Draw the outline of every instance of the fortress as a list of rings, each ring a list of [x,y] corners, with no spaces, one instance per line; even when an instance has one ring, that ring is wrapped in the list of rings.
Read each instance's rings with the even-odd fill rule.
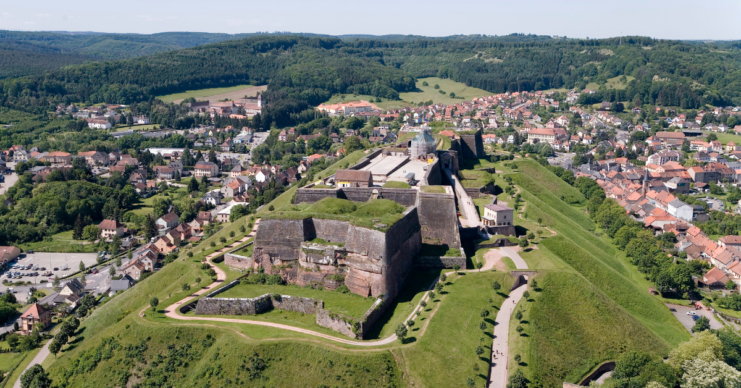
[[[235,267],[261,269],[266,273],[280,274],[286,282],[304,286],[309,285],[335,289],[344,284],[351,292],[365,296],[382,297],[389,301],[397,296],[406,277],[417,268],[437,268],[466,267],[466,258],[462,251],[456,207],[456,198],[451,186],[440,186],[434,190],[427,190],[426,186],[440,185],[443,181],[442,166],[456,172],[460,153],[475,158],[482,154],[481,131],[454,141],[450,151],[437,151],[429,133],[423,132],[410,142],[410,150],[414,150],[415,158],[402,148],[386,148],[373,151],[348,170],[356,173],[338,173],[297,190],[293,205],[303,208],[329,198],[347,200],[359,205],[382,199],[394,201],[405,208],[391,224],[383,224],[381,217],[355,223],[352,217],[296,211],[282,212],[277,210],[272,217],[261,220],[255,237],[252,257],[244,257],[233,254],[224,255],[226,264]],[[408,189],[380,187],[389,180],[407,182],[412,187]],[[341,184],[334,179],[337,175],[343,175]],[[446,252],[458,252],[453,256],[445,256]],[[320,183],[322,188],[313,188]]]

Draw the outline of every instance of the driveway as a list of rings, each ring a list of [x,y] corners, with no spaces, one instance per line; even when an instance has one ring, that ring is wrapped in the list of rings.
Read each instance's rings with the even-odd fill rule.
[[[715,318],[711,311],[703,309],[701,310],[697,310],[693,307],[683,306],[671,304],[665,304],[671,309],[677,310],[672,312],[675,316],[686,329],[691,332],[692,327],[695,325],[695,318],[699,318],[701,316],[707,317],[710,321],[710,328],[715,330],[722,329],[723,325]],[[695,316],[686,314],[689,312],[696,312]]]

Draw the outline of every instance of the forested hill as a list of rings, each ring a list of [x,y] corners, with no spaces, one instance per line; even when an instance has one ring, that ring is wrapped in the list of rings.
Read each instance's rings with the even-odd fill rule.
[[[584,88],[589,82],[610,86],[608,79],[622,75],[636,77],[618,90],[602,90],[597,97],[611,101],[639,101],[650,104],[696,108],[704,104],[725,105],[741,103],[741,51],[730,44],[718,45],[662,41],[639,37],[628,37],[600,40],[555,39],[523,35],[500,37],[458,37],[440,38],[392,37],[388,39],[312,37],[285,35],[261,35],[124,60],[92,63],[49,71],[45,74],[1,81],[0,104],[19,109],[42,111],[57,103],[84,102],[129,103],[148,100],[157,95],[193,89],[249,83],[269,85],[268,100],[272,104],[290,102],[292,114],[325,100],[335,93],[359,93],[394,99],[401,92],[413,89],[415,78],[430,76],[448,77],[495,93],[509,91],[560,88]]]

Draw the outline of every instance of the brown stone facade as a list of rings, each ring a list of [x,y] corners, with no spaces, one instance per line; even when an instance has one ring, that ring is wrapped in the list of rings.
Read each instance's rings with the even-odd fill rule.
[[[352,225],[346,221],[307,218],[302,220],[272,219],[262,220],[256,234],[252,259],[254,268],[262,267],[267,274],[280,273],[287,282],[302,285],[319,285],[332,289],[343,283],[353,292],[363,296],[368,296],[394,298],[398,293],[405,278],[412,268],[415,256],[421,249],[421,232],[416,207],[410,207],[401,219],[384,232]],[[308,242],[316,238],[324,240],[328,244],[317,244]]]

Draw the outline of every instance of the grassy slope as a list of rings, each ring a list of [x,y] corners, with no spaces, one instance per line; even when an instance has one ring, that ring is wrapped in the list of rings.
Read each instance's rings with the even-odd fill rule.
[[[510,365],[515,365],[514,356],[520,353],[526,366],[520,367],[529,379],[543,382],[543,386],[560,386],[565,380],[575,383],[602,361],[613,359],[620,353],[630,350],[640,350],[657,354],[665,354],[668,350],[666,343],[656,336],[637,320],[592,284],[576,273],[559,271],[546,271],[536,277],[541,292],[531,292],[531,302],[521,301],[518,307],[524,314],[522,323],[511,321],[510,354]],[[523,327],[525,336],[517,335],[515,329],[519,323]]]
[[[503,290],[509,290],[513,280],[508,274],[493,272],[469,273],[454,281],[444,292],[449,292],[430,323],[424,336],[413,346],[403,348],[400,353],[412,379],[427,387],[464,387],[468,378],[474,378],[477,386],[483,386],[486,379],[490,356],[489,352],[485,352],[481,360],[475,353],[476,347],[480,345],[486,349],[491,349],[493,325],[493,318],[504,300],[502,296],[494,293],[490,286],[494,280],[500,281]],[[487,309],[492,313],[487,320],[487,328],[485,333],[478,327],[482,321],[480,314],[483,309]],[[472,366],[477,363],[481,370],[475,374]],[[489,297],[494,302],[489,304]]]
[[[525,215],[531,220],[543,219],[543,223],[558,232],[559,236],[546,238],[537,249],[521,254],[531,267],[541,270],[539,282],[547,298],[538,298],[530,305],[532,316],[525,310],[525,320],[530,320],[531,329],[524,325],[528,337],[511,336],[513,350],[511,357],[520,352],[526,363],[524,370],[529,377],[546,381],[546,386],[552,386],[565,381],[575,382],[599,362],[613,358],[617,353],[632,349],[645,349],[663,354],[671,347],[688,338],[688,334],[659,300],[649,295],[642,283],[636,281],[636,270],[625,263],[624,259],[606,236],[598,237],[583,226],[595,227],[579,207],[571,206],[560,200],[559,196],[573,190],[569,185],[565,190],[553,184],[558,178],[540,165],[518,162],[519,169],[529,171],[511,175],[527,204]]]
[[[168,325],[159,324],[161,310],[156,315],[149,312],[145,320],[138,319],[137,313],[154,295],[159,297],[161,306],[166,306],[188,294],[179,288],[182,283],[193,283],[196,277],[207,278],[196,262],[203,256],[215,250],[209,246],[210,241],[216,241],[242,223],[237,221],[203,242],[195,251],[196,256],[186,261],[180,259],[168,265],[135,287],[117,296],[96,310],[83,322],[81,335],[84,339],[59,354],[59,360],[52,363],[49,369],[52,377],[59,381],[65,370],[75,363],[81,352],[95,348],[106,337],[113,336],[125,339],[129,344],[145,338],[151,338],[148,358],[155,352],[162,353],[168,344],[181,343],[180,338],[189,338],[189,343],[196,344],[209,333],[215,337],[218,345],[216,352],[208,350],[179,376],[180,386],[201,386],[204,381],[210,381],[215,386],[223,385],[235,378],[229,375],[230,366],[239,364],[234,360],[247,359],[254,348],[265,358],[270,357],[264,386],[316,386],[320,384],[350,386],[399,386],[400,375],[389,352],[355,353],[326,348],[304,341],[313,337],[270,328],[254,327],[226,323],[217,325],[222,328],[204,327],[198,324],[184,324],[168,321]],[[127,368],[120,362],[118,354],[110,361],[104,361],[91,373],[70,378],[70,386],[99,386],[94,381],[107,381]],[[232,329],[258,339],[298,338],[299,342],[259,343],[247,340],[226,329]],[[362,151],[360,156],[353,154],[329,168],[332,172],[343,162],[353,163],[362,157]],[[278,208],[278,203],[289,202],[294,188],[275,200],[273,204]],[[212,362],[218,359],[217,353],[233,358],[227,362]],[[285,372],[301,366],[302,374],[292,374]],[[218,374],[214,374],[213,367],[223,371]],[[239,274],[230,274],[229,280]]]
[[[489,96],[493,93],[480,89],[466,86],[464,83],[457,82],[450,79],[444,79],[436,77],[422,78],[417,80],[416,86],[419,91],[415,92],[400,93],[400,97],[405,101],[418,103],[418,102],[431,100],[435,103],[450,104],[456,104],[466,100],[470,100],[475,97]],[[439,84],[441,90],[446,92],[445,96],[436,89],[433,88],[435,84]],[[450,95],[451,92],[455,93],[456,98],[451,98]],[[428,82],[428,86],[423,86],[424,81]],[[463,97],[462,99],[457,97]]]

